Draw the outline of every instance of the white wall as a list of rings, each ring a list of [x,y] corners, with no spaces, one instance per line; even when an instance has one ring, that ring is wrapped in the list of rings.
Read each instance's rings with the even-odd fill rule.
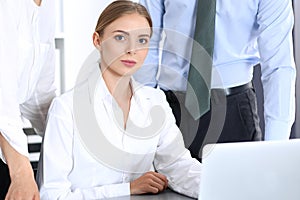
[[[84,1],[64,1],[63,9],[64,21],[64,33],[65,55],[65,63],[64,76],[65,90],[72,88],[76,79],[77,74],[81,66],[85,59],[94,48],[92,42],[92,35],[98,18],[101,12],[111,1],[107,0],[86,0]]]

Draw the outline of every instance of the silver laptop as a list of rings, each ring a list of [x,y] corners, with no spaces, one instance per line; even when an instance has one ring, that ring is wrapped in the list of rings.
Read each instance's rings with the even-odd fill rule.
[[[300,138],[287,141],[276,141],[228,143],[209,145],[205,145],[203,152],[203,168],[198,200],[300,200]]]

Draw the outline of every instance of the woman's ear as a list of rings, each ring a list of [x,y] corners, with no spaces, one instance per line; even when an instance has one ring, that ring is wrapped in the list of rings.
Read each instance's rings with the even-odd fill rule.
[[[93,43],[96,48],[100,51],[101,51],[101,39],[98,33],[96,32],[94,32],[93,35]]]

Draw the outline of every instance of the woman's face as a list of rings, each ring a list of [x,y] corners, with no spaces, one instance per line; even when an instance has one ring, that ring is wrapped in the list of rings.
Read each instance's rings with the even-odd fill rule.
[[[100,38],[100,45],[99,49],[101,54],[101,67],[102,71],[107,69],[119,76],[130,76],[140,68],[144,61],[148,52],[149,43],[151,31],[147,20],[142,16],[136,13],[137,14],[128,14],[121,17],[111,23],[104,31],[103,37]]]

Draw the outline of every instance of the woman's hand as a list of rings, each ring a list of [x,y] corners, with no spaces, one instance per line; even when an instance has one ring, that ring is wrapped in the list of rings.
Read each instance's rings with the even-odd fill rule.
[[[38,188],[34,179],[34,175],[33,175],[31,166],[29,166],[29,168],[23,170],[18,174],[14,174],[14,175],[11,179],[11,183],[7,194],[5,200],[11,200],[9,199],[20,200],[39,200],[40,198]]]
[[[130,185],[130,190],[131,194],[136,194],[153,193],[155,194],[161,192],[166,189],[168,185],[168,181],[166,177],[166,176],[163,175],[156,172],[152,172],[152,171],[146,173],[137,179],[131,182]]]

